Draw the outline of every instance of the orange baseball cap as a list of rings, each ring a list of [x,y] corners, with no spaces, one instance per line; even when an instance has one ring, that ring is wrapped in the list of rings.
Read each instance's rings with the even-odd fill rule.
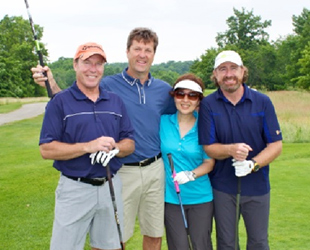
[[[79,58],[80,59],[85,60],[91,56],[96,54],[100,55],[105,59],[103,60],[107,61],[105,52],[104,51],[101,45],[98,44],[93,42],[89,42],[79,46],[74,57],[74,60]]]

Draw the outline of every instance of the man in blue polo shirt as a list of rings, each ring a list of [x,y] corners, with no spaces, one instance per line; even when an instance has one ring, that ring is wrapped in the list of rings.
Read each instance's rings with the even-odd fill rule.
[[[128,67],[118,74],[111,76],[104,77],[101,82],[102,87],[119,95],[124,102],[135,131],[135,149],[134,153],[121,159],[123,166],[119,172],[123,184],[122,193],[124,205],[124,241],[126,242],[133,235],[137,215],[139,220],[141,233],[143,234],[143,250],[160,250],[164,231],[164,167],[160,152],[159,124],[161,115],[175,113],[176,109],[173,99],[169,96],[169,92],[172,88],[169,84],[153,77],[150,73],[150,69],[153,62],[158,44],[158,38],[156,33],[147,28],[135,28],[130,32],[127,42],[127,49]],[[48,79],[42,75],[41,71],[46,71],[53,93],[60,91],[48,67],[37,66],[36,68],[32,68],[33,76],[36,83],[44,87],[44,81]]]
[[[241,211],[247,232],[247,250],[269,250],[268,239],[268,228],[270,200],[269,165],[282,152],[282,136],[273,105],[270,99],[265,95],[249,88],[245,83],[248,76],[248,70],[243,64],[241,57],[234,51],[223,51],[216,56],[213,74],[211,78],[219,89],[203,99],[201,103],[198,122],[200,144],[204,145],[204,149],[209,156],[216,159],[216,163],[214,169],[209,175],[212,184],[214,195],[215,216],[217,239],[217,248],[221,250],[235,249],[238,245],[236,225],[240,215],[236,215],[237,211]],[[238,189],[238,181],[241,189],[240,203],[236,205]]]
[[[40,151],[43,159],[54,159],[54,166],[61,174],[56,192],[55,213],[50,250],[83,250],[87,232],[90,234],[90,242],[93,249],[120,249],[120,243],[114,216],[113,204],[111,200],[107,180],[106,165],[109,161],[105,161],[103,165],[91,161],[90,155],[99,151],[104,153],[111,158],[109,163],[112,175],[114,175],[112,180],[116,195],[116,201],[120,216],[121,225],[123,225],[121,190],[121,181],[117,173],[122,165],[120,159],[133,152],[135,147],[132,126],[124,104],[116,94],[104,90],[99,84],[103,74],[106,56],[100,44],[92,43],[87,43],[78,47],[73,64],[76,75],[76,80],[71,87],[59,93],[48,103],[43,121],[40,138]]]

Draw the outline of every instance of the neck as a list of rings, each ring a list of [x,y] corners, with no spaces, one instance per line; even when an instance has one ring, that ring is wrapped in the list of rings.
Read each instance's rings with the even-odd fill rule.
[[[77,85],[81,92],[91,100],[95,103],[99,96],[99,90],[98,86],[97,86],[93,88],[89,88],[82,86],[80,86],[77,82]]]
[[[127,74],[132,77],[136,79],[139,79],[141,83],[142,84],[143,84],[148,80],[148,76],[149,72],[136,72],[132,71],[129,67],[127,70]]]
[[[183,138],[193,127],[195,123],[196,119],[193,113],[185,114],[178,113],[178,119],[179,129],[180,137]]]
[[[196,119],[193,113],[185,114],[181,114],[183,113],[178,112],[178,122],[181,123],[188,123],[196,120]]]
[[[238,89],[233,92],[228,92],[222,89],[223,95],[234,105],[235,105],[240,101],[242,97],[244,92],[244,88],[242,84]]]

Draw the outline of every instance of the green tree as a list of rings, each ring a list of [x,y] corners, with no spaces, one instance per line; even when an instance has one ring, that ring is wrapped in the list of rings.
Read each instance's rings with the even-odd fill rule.
[[[215,87],[214,83],[211,81],[210,77],[212,73],[214,65],[214,60],[219,51],[215,48],[210,48],[212,49],[207,49],[205,54],[201,55],[199,60],[194,61],[194,62],[190,68],[190,72],[194,73],[195,74],[202,79],[204,83],[206,88],[210,88],[210,89]]]
[[[308,42],[308,44],[302,52],[301,51],[302,56],[299,60],[298,64],[300,65],[300,71],[301,75],[298,77],[297,78],[297,84],[299,88],[305,89],[309,91],[310,89],[310,42]]]
[[[269,34],[264,30],[271,25],[271,21],[267,20],[262,22],[260,16],[255,16],[252,11],[246,11],[243,7],[241,12],[234,8],[234,16],[229,17],[226,22],[229,28],[228,30],[222,33],[218,33],[216,40],[217,43],[220,48],[224,48],[228,45],[234,45],[241,49],[250,49],[254,46],[259,45],[266,44],[269,38]]]
[[[33,82],[32,75],[30,68],[36,65],[38,60],[35,51],[35,44],[33,40],[33,36],[29,22],[20,17],[9,17],[7,14],[0,22],[0,30],[1,34],[0,39],[0,96],[5,97],[19,97],[40,96],[44,95],[45,91]],[[38,33],[38,39],[42,38],[43,29],[36,25],[35,27]],[[43,54],[47,55],[43,45],[41,44],[43,50]]]

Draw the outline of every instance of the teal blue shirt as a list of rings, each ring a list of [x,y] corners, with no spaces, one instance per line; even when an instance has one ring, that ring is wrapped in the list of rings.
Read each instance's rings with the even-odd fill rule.
[[[178,197],[174,185],[171,170],[168,159],[167,154],[171,153],[176,173],[186,170],[193,170],[202,164],[203,160],[209,158],[205,153],[201,145],[198,144],[197,118],[192,129],[182,138],[180,138],[179,124],[177,118],[177,113],[170,115],[162,115],[161,118],[160,128],[161,150],[164,163],[166,176],[165,197],[165,202],[175,204],[179,204]],[[204,175],[196,179],[195,181],[191,181],[185,184],[180,185],[180,192],[182,199],[182,203],[187,205],[194,204],[199,204],[209,202],[213,200],[212,189],[208,175]],[[195,111],[195,117],[199,116]]]

